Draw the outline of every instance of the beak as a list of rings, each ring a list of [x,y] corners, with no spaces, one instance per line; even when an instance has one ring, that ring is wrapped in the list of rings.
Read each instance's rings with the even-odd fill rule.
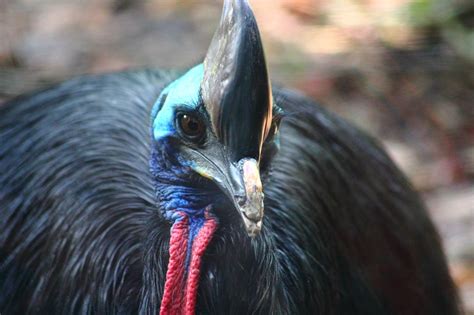
[[[254,238],[261,230],[264,211],[264,205],[263,201],[264,195],[257,161],[254,159],[243,159],[238,164],[238,168],[240,172],[240,177],[242,180],[240,187],[243,187],[243,196],[234,197],[234,203],[236,203],[239,210],[249,236]]]
[[[214,181],[232,203],[239,213],[245,226],[247,232],[250,237],[256,237],[261,231],[264,212],[264,204],[263,202],[264,194],[257,160],[250,158],[245,158],[236,163],[229,163],[225,170],[222,168],[212,170],[194,169],[201,175]]]

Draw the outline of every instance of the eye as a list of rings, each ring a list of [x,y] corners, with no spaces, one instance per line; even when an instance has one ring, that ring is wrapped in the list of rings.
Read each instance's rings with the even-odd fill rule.
[[[270,130],[269,130],[267,139],[272,140],[272,138],[276,136],[278,133],[280,125],[281,119],[281,117],[279,116],[275,116],[271,124]]]
[[[191,114],[180,113],[177,118],[179,127],[185,136],[191,140],[196,141],[201,140],[204,135],[205,130],[205,126],[201,119]]]

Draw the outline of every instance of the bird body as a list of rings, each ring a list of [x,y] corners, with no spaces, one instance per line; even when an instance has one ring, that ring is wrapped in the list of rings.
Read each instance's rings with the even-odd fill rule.
[[[16,99],[0,107],[0,159],[1,215],[0,308],[3,314],[47,313],[52,314],[158,313],[167,265],[170,223],[161,216],[157,208],[148,163],[150,153],[149,130],[151,107],[164,86],[175,78],[173,74],[146,70],[73,79],[49,90]],[[454,292],[437,235],[419,199],[385,153],[368,137],[346,122],[329,113],[306,98],[286,90],[275,90],[274,99],[288,114],[281,127],[281,147],[270,173],[264,180],[266,204],[264,225],[260,237],[251,240],[243,231],[230,226],[218,230],[204,257],[197,304],[198,313],[276,314],[455,314]]]
[[[203,63],[182,74],[149,69],[76,78],[48,89],[15,98],[0,107],[0,314],[347,314],[459,314],[455,287],[450,277],[438,235],[417,194],[375,140],[298,93],[281,88],[271,88],[256,23],[246,0],[226,0],[222,20]]]

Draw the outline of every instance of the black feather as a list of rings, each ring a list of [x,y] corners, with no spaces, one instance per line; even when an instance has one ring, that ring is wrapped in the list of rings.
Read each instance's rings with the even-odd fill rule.
[[[168,258],[169,223],[164,220],[156,204],[148,163],[150,152],[149,117],[151,108],[163,87],[176,77],[168,73],[146,70],[79,78],[44,91],[15,99],[0,107],[0,314],[158,314]],[[264,182],[266,207],[262,234],[251,240],[239,225],[221,224],[204,258],[198,297],[197,313],[209,314],[459,314],[455,289],[447,269],[439,238],[421,202],[407,181],[374,140],[305,98],[287,90],[277,89],[274,93],[275,102],[288,113],[281,125],[281,147]]]

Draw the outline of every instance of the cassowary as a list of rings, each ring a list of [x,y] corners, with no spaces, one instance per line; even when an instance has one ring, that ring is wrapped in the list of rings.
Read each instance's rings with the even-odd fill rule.
[[[373,139],[299,94],[282,88],[271,89],[258,28],[246,0],[225,0],[222,19],[203,63],[182,74],[151,70],[134,71],[77,78],[51,88],[11,100],[0,108],[0,314],[429,314],[459,314],[457,298],[437,234],[421,202],[409,183]]]

